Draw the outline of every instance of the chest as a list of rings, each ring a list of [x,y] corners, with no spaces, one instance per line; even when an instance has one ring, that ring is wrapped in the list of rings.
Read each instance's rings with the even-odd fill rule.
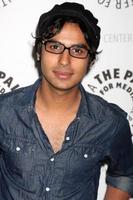
[[[57,115],[52,116],[48,115],[44,115],[40,113],[38,113],[38,117],[41,125],[43,129],[45,134],[46,134],[48,139],[49,139],[49,143],[51,144],[52,148],[55,153],[61,150],[63,142],[64,142],[65,137],[67,129],[72,121],[74,120],[75,116],[75,115]]]
[[[76,182],[81,181],[83,177],[87,177],[88,174],[92,175],[92,170],[95,169],[95,166],[99,166],[100,163],[99,160],[102,160],[106,153],[106,145],[110,138],[104,137],[104,133],[109,131],[108,129],[103,131],[99,126],[95,126],[95,122],[89,120],[88,122],[85,118],[81,118],[73,122],[70,127],[74,127],[69,129],[68,127],[73,119],[73,117],[67,116],[59,117],[57,121],[54,115],[52,119],[50,116],[47,116],[43,118],[40,117],[40,122],[51,144],[54,151],[55,152],[59,151],[62,146],[64,139],[67,128],[67,130],[70,136],[70,141],[65,143],[63,147],[65,148],[58,154],[54,155],[55,163],[56,167],[62,168],[62,172],[65,168],[66,178],[72,176],[76,178]],[[52,165],[54,163],[48,162],[48,156],[46,148],[42,151],[42,147],[41,149],[39,144],[33,144],[33,138],[28,140],[26,139],[29,134],[30,130],[26,128],[25,132],[21,127],[19,134],[21,131],[21,137],[9,137],[8,139],[6,136],[4,141],[2,141],[3,149],[5,151],[4,156],[5,161],[9,164],[7,165],[11,170],[19,172],[18,175],[22,171],[33,173],[31,169],[35,169],[41,173],[42,173],[42,166],[44,166],[48,163]],[[98,141],[100,141],[102,137],[102,141],[107,139],[104,144],[102,143],[103,148],[101,148],[101,145],[98,145]],[[23,134],[25,134],[25,138],[24,138]],[[51,121],[50,122],[49,118],[50,117]],[[101,133],[98,131],[101,130]],[[48,171],[45,172],[48,174]],[[47,168],[50,169],[50,167]]]

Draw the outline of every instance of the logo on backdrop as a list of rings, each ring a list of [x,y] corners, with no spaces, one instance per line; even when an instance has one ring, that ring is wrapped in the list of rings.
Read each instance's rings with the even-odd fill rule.
[[[132,7],[133,5],[133,0],[97,0],[99,5],[103,5],[104,7],[109,8],[111,6],[113,6],[115,8],[120,10],[120,9]]]
[[[4,71],[0,71],[0,94],[3,94],[7,92],[12,91],[20,87],[20,85],[18,84],[13,83],[15,82],[13,77],[7,75]]]
[[[7,6],[11,3],[12,3],[13,0],[0,0],[0,7],[6,7]]]
[[[113,68],[115,69],[107,69],[97,74],[93,77],[96,84],[95,85],[87,84],[87,85],[92,92],[98,94],[104,98],[109,92],[113,93],[113,96],[118,96],[115,98],[119,98],[120,93],[122,90],[122,95],[123,93],[126,100],[125,105],[127,105],[127,98],[128,96],[129,100],[131,103],[132,104],[127,107],[130,109],[128,113],[128,119],[131,125],[132,131],[133,129],[133,73],[132,71],[127,69],[123,72],[122,69],[118,68]],[[122,98],[121,100],[123,100]]]
[[[102,39],[104,43],[120,43],[118,44],[123,43],[124,44],[133,43],[133,33],[105,33],[107,34],[103,34]]]

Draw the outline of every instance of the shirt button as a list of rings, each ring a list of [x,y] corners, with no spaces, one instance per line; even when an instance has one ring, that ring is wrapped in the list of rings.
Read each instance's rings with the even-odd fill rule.
[[[51,158],[50,161],[53,162],[54,160],[54,158]]]
[[[20,151],[20,147],[16,147],[16,151]]]
[[[84,158],[88,158],[88,154],[84,154]]]
[[[44,189],[48,192],[51,190],[49,189],[51,188],[47,187]]]
[[[69,141],[70,139],[70,137],[68,135],[66,138],[66,141]]]

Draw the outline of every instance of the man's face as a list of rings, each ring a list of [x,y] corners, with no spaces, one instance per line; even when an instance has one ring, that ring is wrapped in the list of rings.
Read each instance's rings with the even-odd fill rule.
[[[46,85],[53,88],[60,90],[68,90],[77,87],[77,86],[81,81],[87,72],[89,60],[89,56],[83,59],[76,58],[69,55],[69,53],[68,49],[65,49],[63,53],[59,54],[57,54],[51,53],[46,51],[44,46],[42,46],[41,59],[41,69],[43,74],[45,78],[43,80],[45,84]],[[61,31],[52,38],[50,39],[52,40],[61,43],[66,47],[70,47],[74,45],[81,45],[85,46],[89,49],[88,45],[80,28],[78,24],[72,23],[65,23]]]

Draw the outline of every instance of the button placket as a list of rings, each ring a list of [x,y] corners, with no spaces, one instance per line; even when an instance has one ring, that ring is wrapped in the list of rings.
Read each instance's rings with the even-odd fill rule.
[[[51,190],[51,184],[53,176],[52,175],[54,172],[54,163],[55,159],[54,154],[52,157],[52,154],[50,158],[49,156],[49,165],[48,169],[50,169],[46,172],[48,172],[47,175],[49,177],[45,186],[44,189],[48,196],[50,194],[48,194]]]

